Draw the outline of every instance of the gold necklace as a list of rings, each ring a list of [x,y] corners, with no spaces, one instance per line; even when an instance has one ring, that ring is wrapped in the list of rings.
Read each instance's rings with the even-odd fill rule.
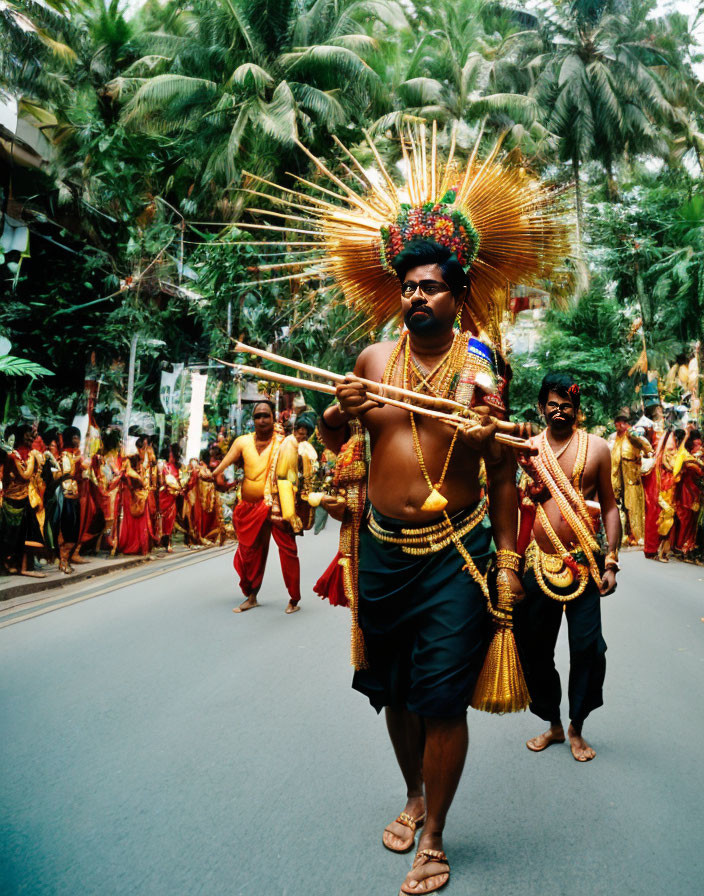
[[[419,463],[420,468],[429,489],[429,494],[420,509],[424,511],[444,511],[448,501],[440,492],[453,452],[457,439],[459,428],[455,429],[439,480],[434,485],[428,471],[424,459],[413,412],[411,411],[409,415],[415,452]],[[404,377],[404,388],[409,388],[410,354],[410,340],[407,340],[405,350]],[[437,371],[450,358],[451,350],[436,369]]]

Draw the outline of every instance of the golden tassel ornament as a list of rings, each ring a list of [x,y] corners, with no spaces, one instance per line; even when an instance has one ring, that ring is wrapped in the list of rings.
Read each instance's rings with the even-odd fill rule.
[[[525,710],[530,705],[530,698],[519,657],[513,630],[513,597],[508,578],[504,570],[499,570],[496,577],[497,598],[496,607],[492,607],[491,614],[496,628],[474,691],[471,703],[472,707],[481,711],[497,714],[501,714]]]

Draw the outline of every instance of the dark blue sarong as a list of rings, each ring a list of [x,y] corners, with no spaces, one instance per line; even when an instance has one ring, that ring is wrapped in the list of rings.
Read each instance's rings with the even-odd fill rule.
[[[437,552],[419,556],[405,553],[400,546],[380,541],[371,533],[365,520],[360,531],[359,596],[359,623],[363,632],[369,668],[355,673],[352,687],[366,695],[377,711],[386,706],[405,708],[424,717],[453,718],[465,713],[469,705],[491,636],[486,600],[480,587],[463,568],[465,562],[453,543]],[[461,539],[482,575],[492,556],[492,536],[488,522],[478,524]],[[411,528],[408,523],[385,517],[372,508],[371,512],[380,527],[396,535]],[[465,519],[474,508],[469,508],[452,520]]]

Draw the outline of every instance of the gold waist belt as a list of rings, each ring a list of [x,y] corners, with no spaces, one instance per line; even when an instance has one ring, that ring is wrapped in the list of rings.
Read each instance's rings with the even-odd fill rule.
[[[400,547],[405,554],[423,555],[441,551],[457,539],[465,536],[484,518],[487,508],[486,500],[482,499],[475,509],[467,516],[455,524],[448,516],[437,523],[426,527],[414,527],[402,528],[398,533],[384,529],[377,521],[370,510],[368,518],[369,531],[378,541]]]
[[[566,594],[559,594],[551,590],[550,585],[565,589],[575,584],[575,577],[573,572],[565,563],[562,555],[550,554],[542,551],[534,540],[526,552],[526,568],[533,568],[538,585],[547,596],[557,601],[564,603],[571,601],[583,594],[589,581],[589,566],[583,562],[577,562],[578,570],[578,578],[573,592]],[[574,556],[573,552],[568,552]]]

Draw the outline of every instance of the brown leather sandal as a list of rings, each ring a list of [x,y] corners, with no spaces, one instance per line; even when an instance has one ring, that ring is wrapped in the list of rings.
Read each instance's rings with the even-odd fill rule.
[[[382,842],[385,847],[391,851],[398,853],[405,853],[411,850],[415,842],[415,835],[417,828],[422,827],[425,821],[425,814],[415,819],[406,812],[402,812],[395,821],[397,823],[409,828],[411,832],[411,836],[409,840],[403,847],[399,848],[394,847],[387,844],[383,835]],[[388,827],[384,829],[384,834],[388,833],[395,836]]]
[[[418,887],[411,889],[407,889],[405,883],[402,884],[399,896],[411,896],[433,892],[435,892],[443,887],[448,883],[450,875],[450,866],[446,855],[444,851],[428,849],[424,849],[418,851],[415,857],[412,868],[414,869],[424,864],[433,863],[443,864],[447,866],[447,871],[442,870],[431,876],[447,875],[441,883],[430,888],[420,889]]]

